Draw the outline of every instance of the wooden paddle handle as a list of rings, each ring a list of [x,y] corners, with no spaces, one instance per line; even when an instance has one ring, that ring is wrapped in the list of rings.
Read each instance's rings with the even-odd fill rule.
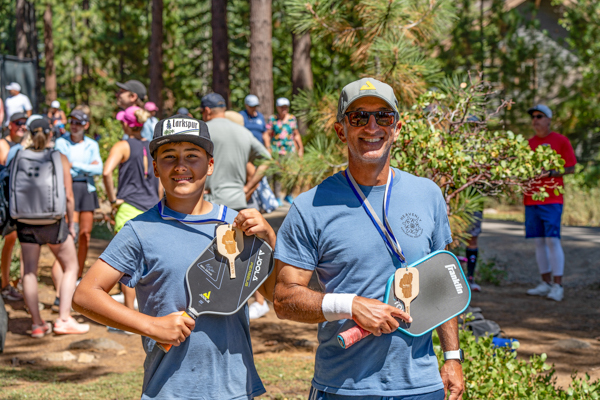
[[[342,348],[347,349],[359,341],[372,334],[370,332],[364,329],[358,325],[356,325],[338,335],[338,341]]]
[[[166,353],[168,353],[172,346],[171,344],[167,344],[159,343],[157,341],[156,345],[162,350]],[[187,312],[183,311],[182,316],[191,318],[187,313]]]
[[[235,261],[235,257],[231,258],[229,258],[230,272],[230,279],[234,279],[236,278]]]

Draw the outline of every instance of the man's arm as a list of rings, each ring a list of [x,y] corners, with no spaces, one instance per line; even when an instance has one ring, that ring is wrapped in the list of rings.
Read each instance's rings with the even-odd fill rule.
[[[264,176],[268,167],[266,164],[263,164],[258,167],[252,177],[248,181],[244,187],[244,192],[246,195],[247,201],[252,194],[256,189],[261,180]]]
[[[558,172],[560,171],[555,170],[551,170],[549,173],[549,177],[552,178],[557,178],[561,177],[565,175],[573,174],[575,171],[575,166],[570,166],[572,167],[565,167],[563,173]]]
[[[440,372],[444,385],[444,389],[446,393],[450,390],[450,395],[449,400],[455,400],[462,399],[462,395],[464,391],[464,381],[461,363],[457,360],[449,360],[444,362]],[[441,347],[443,352],[458,350],[460,347],[457,318],[454,318],[436,328],[440,341]]]
[[[326,321],[323,311],[323,301],[325,294],[313,291],[307,287],[311,278],[313,271],[292,266],[276,259],[277,281],[274,294],[274,308],[279,318],[292,320],[307,323],[318,323]],[[398,309],[377,300],[356,296],[352,302],[352,319],[361,327],[377,336],[393,332],[398,328],[399,322],[393,317],[398,317],[408,322],[412,321],[409,315]]]

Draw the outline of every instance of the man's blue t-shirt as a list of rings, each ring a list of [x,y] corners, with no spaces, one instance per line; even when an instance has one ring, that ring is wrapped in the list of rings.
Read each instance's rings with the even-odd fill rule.
[[[249,327],[248,310],[245,306],[235,314],[228,316],[202,315],[197,319],[194,331],[179,347],[173,346],[167,354],[158,348],[155,341],[146,337],[141,337],[146,355],[142,399],[249,399],[266,392],[254,366]],[[216,224],[184,224],[178,221],[162,219],[156,206],[139,216],[127,222],[110,243],[100,258],[113,267],[125,274],[120,281],[130,287],[135,287],[140,313],[152,316],[162,316],[187,309],[188,301],[184,280],[188,268],[214,238]],[[213,210],[204,216],[208,219],[218,219],[219,207],[213,204]],[[163,213],[181,219],[187,217],[165,207]],[[231,224],[238,212],[228,209],[225,221]]]
[[[262,113],[258,112],[257,113],[256,117],[253,117],[248,114],[247,110],[243,110],[239,112],[244,117],[244,127],[251,131],[254,136],[258,139],[261,144],[264,144],[263,137],[262,136],[266,129],[265,119]]]
[[[278,232],[275,257],[285,263],[305,270],[315,270],[325,293],[355,293],[361,296],[383,301],[388,279],[401,264],[392,254],[349,186],[343,174],[339,172],[311,190],[297,197]],[[443,388],[430,333],[419,337],[412,337],[396,332],[378,337],[371,335],[348,349],[342,349],[337,340],[337,335],[355,325],[353,320],[344,320],[320,323],[318,329],[319,346],[316,353],[313,387],[322,391],[353,396],[401,396],[427,393]],[[394,168],[395,173],[389,207],[388,220],[409,264],[414,262],[434,251],[443,249],[452,241],[445,202],[438,186],[432,180],[417,177]],[[385,185],[372,187],[359,186],[382,221]]]

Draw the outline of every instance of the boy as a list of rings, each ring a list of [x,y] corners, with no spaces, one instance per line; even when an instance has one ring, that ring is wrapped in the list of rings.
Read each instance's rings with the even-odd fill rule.
[[[249,235],[255,234],[275,247],[275,232],[256,210],[243,210],[239,213],[204,201],[203,195],[206,178],[213,172],[213,145],[205,123],[186,116],[177,115],[161,121],[156,125],[150,148],[153,159],[154,174],[160,179],[165,191],[165,196],[160,203],[143,214],[127,222],[83,279],[77,290],[74,301],[76,309],[98,322],[142,335],[146,355],[142,399],[198,398],[205,395],[214,399],[250,399],[265,392],[254,366],[250,338],[247,306],[231,316],[201,316],[196,320],[181,316],[187,305],[184,281],[187,268],[214,237],[215,224],[202,222],[211,219],[221,219],[238,227]],[[140,312],[130,309],[112,299],[107,293],[118,280],[136,289]],[[274,273],[259,290],[269,299],[273,299]],[[156,342],[176,345],[166,355],[156,346]]]

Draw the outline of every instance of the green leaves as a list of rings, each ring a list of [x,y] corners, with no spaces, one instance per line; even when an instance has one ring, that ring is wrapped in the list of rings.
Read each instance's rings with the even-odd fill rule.
[[[574,376],[570,385],[566,390],[558,389],[554,386],[556,381],[554,368],[546,363],[547,354],[533,355],[527,360],[517,358],[518,345],[514,343],[512,348],[494,348],[491,337],[482,337],[477,340],[469,330],[459,330],[460,346],[465,353],[465,361],[462,365],[465,384],[465,392],[463,396],[464,400],[503,399],[528,399],[535,400],[558,399],[600,399],[600,381],[590,382],[589,376],[583,379],[579,379]],[[433,336],[433,345],[441,367],[443,363],[443,356],[436,331]]]

